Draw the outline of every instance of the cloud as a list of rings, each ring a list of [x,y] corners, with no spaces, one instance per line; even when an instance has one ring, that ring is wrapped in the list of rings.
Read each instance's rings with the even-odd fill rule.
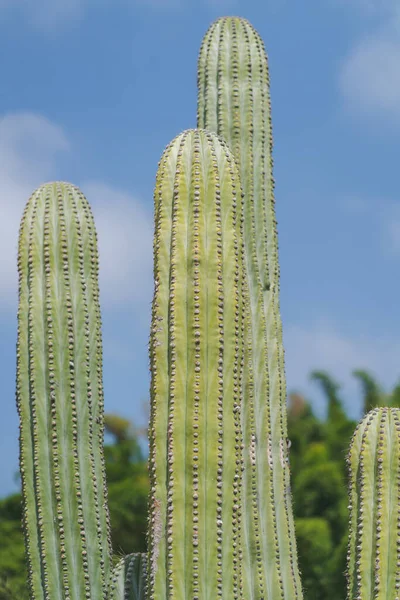
[[[295,389],[301,391],[311,400],[317,398],[315,405],[320,415],[324,412],[325,400],[318,390],[315,384],[310,383],[309,374],[314,370],[325,370],[343,386],[342,396],[345,406],[352,417],[358,418],[361,405],[361,400],[359,384],[351,375],[351,371],[358,368],[369,370],[389,391],[397,383],[400,374],[399,369],[400,343],[396,338],[360,336],[356,337],[350,336],[336,327],[330,319],[319,319],[309,326],[291,324],[284,328],[284,343],[286,351],[286,369],[289,392]]]
[[[349,8],[357,11],[365,16],[390,18],[397,14],[398,8],[398,4],[397,0],[331,0],[333,2],[349,9]]]
[[[346,8],[355,9],[363,16],[371,17],[370,22],[373,26],[369,28],[370,33],[362,37],[353,46],[341,65],[339,73],[339,87],[347,106],[354,114],[366,117],[373,117],[386,120],[390,123],[400,124],[400,72],[398,66],[400,62],[400,5],[398,0],[331,0],[343,4]]]
[[[19,225],[25,203],[34,189],[44,181],[48,180],[53,171],[56,157],[59,152],[68,150],[69,144],[62,130],[42,116],[30,113],[9,114],[0,119],[0,277],[1,309],[15,305],[17,285],[17,246]]]
[[[6,17],[15,16],[19,17],[22,16],[29,24],[36,28],[45,29],[57,24],[64,24],[78,19],[82,16],[88,2],[88,0],[0,0],[0,9],[3,13],[0,17],[0,22]]]
[[[19,225],[24,207],[33,190],[46,181],[57,179],[56,161],[60,153],[70,149],[70,144],[61,128],[39,115],[27,113],[5,115],[0,121],[0,306],[2,312],[16,309],[17,297],[17,250]],[[103,307],[112,309],[123,305],[136,309],[150,304],[152,289],[152,244],[153,228],[151,211],[146,211],[140,203],[129,194],[97,180],[81,184],[82,190],[87,196],[94,213],[99,240],[101,298]]]
[[[92,207],[98,234],[99,252],[101,297],[102,305],[113,306],[124,303],[129,304],[133,302],[136,306],[148,305],[151,301],[153,278],[153,252],[152,248],[153,230],[153,223],[152,214],[143,207],[136,199],[124,192],[112,188],[102,183],[88,182],[81,186]]]
[[[400,41],[397,36],[381,34],[362,40],[355,46],[343,64],[340,74],[340,89],[351,109],[357,112],[361,111],[365,115],[369,115],[388,118],[400,124]]]

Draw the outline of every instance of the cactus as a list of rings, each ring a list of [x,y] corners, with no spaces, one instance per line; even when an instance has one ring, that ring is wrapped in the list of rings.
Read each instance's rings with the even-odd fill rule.
[[[350,481],[349,499],[350,517],[350,524],[347,579],[348,583],[348,598],[360,600],[396,600],[400,595],[400,410],[392,408],[376,408],[368,413],[357,427],[351,442],[348,458]]]
[[[132,554],[122,558],[114,568],[109,585],[107,600],[145,600],[147,575],[147,556],[144,554]]]
[[[28,564],[30,593],[32,600],[105,598],[111,572],[111,544],[103,450],[104,419],[102,373],[102,348],[98,282],[98,257],[95,227],[89,205],[78,189],[69,183],[46,184],[34,192],[26,205],[20,229],[18,258],[19,296],[17,359],[17,403],[20,420],[20,464],[23,498],[23,523]]]
[[[284,359],[279,302],[279,270],[273,191],[268,66],[262,40],[246,20],[225,17],[215,22],[206,34],[199,57],[199,125],[215,131],[187,130],[172,141],[161,158],[155,188],[154,293],[150,341],[151,397],[149,470],[151,483],[147,554],[131,554],[116,561],[112,554],[103,451],[104,420],[97,242],[93,218],[87,201],[77,188],[67,183],[49,183],[36,190],[27,203],[21,225],[18,250],[19,296],[17,357],[17,404],[20,420],[20,463],[23,497],[23,518],[31,600],[301,600],[302,592],[298,568],[289,482]],[[381,407],[369,413],[356,429],[350,448],[350,528],[348,554],[348,600],[398,600],[400,596],[400,411]]]
[[[230,145],[239,166],[244,195],[244,229],[243,234],[250,299],[249,303],[250,319],[246,332],[246,377],[243,404],[243,421],[245,452],[244,486],[247,491],[243,511],[246,543],[243,550],[245,598],[300,599],[302,594],[298,568],[290,490],[287,439],[286,391],[281,321],[279,311],[279,282],[278,249],[274,203],[272,165],[272,140],[268,64],[262,40],[245,18],[221,18],[211,25],[203,40],[198,61],[198,126],[217,132]]]
[[[154,262],[155,288],[152,316],[150,349],[152,380],[151,391],[150,452],[151,503],[149,529],[149,599],[241,598],[240,553],[240,511],[241,449],[240,408],[242,356],[241,326],[242,318],[242,253],[240,241],[241,192],[238,172],[230,151],[215,135],[201,131],[187,131],[176,138],[167,148],[160,162],[155,193],[155,221]]]
[[[41,186],[31,197],[25,209],[20,231],[18,263],[19,271],[19,297],[17,363],[17,400],[20,418],[20,459],[24,508],[24,526],[28,558],[31,598],[62,599],[65,594],[72,599],[104,596],[110,560],[110,542],[102,445],[103,419],[103,393],[101,369],[101,344],[98,283],[97,279],[98,263],[94,223],[87,201],[74,186],[60,184]]]

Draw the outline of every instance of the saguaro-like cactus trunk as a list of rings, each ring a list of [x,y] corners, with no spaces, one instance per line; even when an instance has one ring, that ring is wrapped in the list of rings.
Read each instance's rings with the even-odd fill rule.
[[[57,183],[42,186],[31,197],[25,209],[20,230],[18,259],[19,283],[18,339],[17,352],[17,402],[20,419],[20,463],[24,509],[23,520],[28,562],[31,600],[61,600],[104,599],[109,576],[111,548],[103,452],[103,414],[102,349],[99,304],[97,244],[93,218],[87,201],[77,188],[69,184]]]
[[[238,173],[232,154],[216,135],[200,131],[186,131],[167,147],[160,162],[155,192],[155,285],[150,346],[151,372],[150,464],[151,492],[149,548],[149,598],[159,600],[201,600],[222,598],[228,600],[241,598],[240,510],[242,457],[240,420],[242,349],[242,248],[240,235],[241,193]]]
[[[245,383],[242,416],[245,448],[244,459],[243,510],[244,530],[243,561],[244,595],[247,600],[294,600],[302,597],[298,568],[289,479],[287,436],[286,391],[281,319],[279,312],[279,281],[278,248],[274,205],[272,163],[272,141],[268,65],[263,43],[260,37],[245,19],[233,18],[220,18],[210,27],[203,41],[198,62],[198,126],[216,132],[228,143],[238,164],[244,193],[244,244],[250,297],[249,308],[250,313],[246,328],[246,346]]]
[[[378,408],[368,413],[357,427],[352,440],[348,457],[350,477],[350,528],[348,558],[348,600],[397,600],[400,596],[400,409]]]

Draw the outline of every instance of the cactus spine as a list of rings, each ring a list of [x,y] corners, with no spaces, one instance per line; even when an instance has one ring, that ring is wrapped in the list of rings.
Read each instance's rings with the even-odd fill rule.
[[[350,523],[347,578],[348,584],[348,599],[367,600],[397,600],[400,595],[400,409],[378,408],[369,412],[357,427],[351,443],[348,458],[350,481]]]
[[[279,311],[279,281],[278,248],[274,204],[272,166],[272,141],[268,65],[263,43],[260,37],[246,20],[238,18],[221,18],[212,24],[205,36],[200,51],[198,66],[198,126],[217,132],[230,146],[238,163],[244,194],[244,245],[250,297],[248,326],[246,330],[246,376],[242,415],[245,447],[244,498],[243,515],[246,541],[243,550],[245,598],[270,600],[302,598],[298,568],[290,490],[287,439],[286,391],[281,321]]]
[[[159,165],[155,194],[155,221],[154,260],[155,288],[152,316],[150,348],[152,380],[151,391],[150,456],[151,498],[149,533],[149,598],[159,600],[171,599],[180,600],[214,598],[241,599],[240,552],[241,435],[240,416],[242,353],[241,331],[242,313],[242,253],[239,233],[240,227],[241,192],[238,173],[233,157],[225,144],[213,134],[192,130],[179,135],[166,149]]]

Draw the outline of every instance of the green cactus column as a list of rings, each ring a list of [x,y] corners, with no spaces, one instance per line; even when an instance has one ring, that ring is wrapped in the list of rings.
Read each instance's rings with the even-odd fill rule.
[[[250,298],[248,322],[246,328],[246,376],[242,418],[243,422],[245,449],[244,494],[243,501],[244,537],[243,560],[244,595],[246,599],[259,600],[300,599],[302,594],[298,568],[290,490],[287,435],[286,390],[281,320],[279,310],[279,280],[278,247],[274,203],[272,165],[272,139],[268,65],[262,39],[245,19],[230,17],[219,19],[211,25],[203,40],[198,63],[198,126],[215,132],[225,139],[232,150],[239,168],[244,194],[244,243]]]
[[[397,600],[400,596],[400,409],[378,408],[369,412],[357,427],[351,443],[348,458],[350,481],[350,529],[348,555],[348,600]]]
[[[114,568],[111,575],[109,584],[107,600],[145,600],[146,596],[147,566],[148,554],[130,554],[121,559]]]
[[[20,229],[18,259],[19,295],[17,361],[17,403],[20,420],[20,464],[23,498],[23,523],[27,552],[31,600],[60,600],[105,599],[109,573],[111,548],[103,452],[103,414],[102,349],[98,281],[98,259],[96,233],[90,207],[81,192],[69,183],[49,183],[35,191],[26,205]]]
[[[148,583],[150,600],[230,600],[242,598],[241,583],[240,497],[242,458],[240,418],[242,352],[242,248],[240,235],[241,191],[237,169],[229,149],[214,134],[193,130],[179,135],[166,149],[159,165],[155,193],[155,217],[154,262],[155,284],[150,345],[151,374],[150,463],[151,486]]]

